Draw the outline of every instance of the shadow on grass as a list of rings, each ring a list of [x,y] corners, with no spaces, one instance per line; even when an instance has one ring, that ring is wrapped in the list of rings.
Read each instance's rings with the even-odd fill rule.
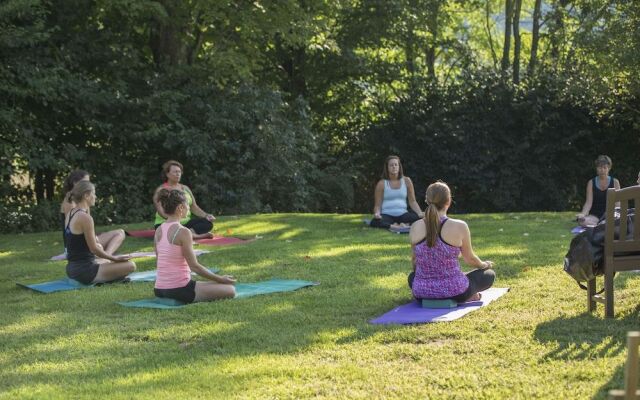
[[[640,305],[630,310],[616,312],[616,318],[604,318],[603,306],[599,304],[595,313],[587,313],[586,308],[586,292],[585,295],[585,313],[569,318],[560,318],[540,324],[536,328],[534,334],[535,339],[544,344],[554,343],[556,348],[541,357],[541,363],[558,360],[565,361],[578,361],[617,357],[626,352],[626,335],[628,331],[639,329],[638,324],[640,316]],[[614,370],[600,372],[606,376],[611,376],[610,380],[599,389],[593,398],[606,399],[609,390],[623,387],[624,369],[624,361]],[[620,291],[620,286],[624,286],[625,282],[616,281],[616,290]]]
[[[177,389],[181,371],[196,365],[207,366],[207,374],[221,382],[225,379],[224,367],[239,360],[268,355],[277,357],[300,353],[312,347],[365,341],[379,332],[394,332],[401,340],[441,343],[443,338],[427,332],[417,337],[403,333],[413,329],[400,326],[371,326],[367,321],[411,299],[405,276],[410,270],[410,248],[407,237],[365,227],[360,216],[275,214],[251,216],[248,221],[231,219],[220,221],[219,227],[232,230],[239,235],[261,234],[265,237],[247,246],[219,248],[202,259],[226,272],[230,270],[244,282],[275,277],[321,281],[321,286],[302,289],[296,292],[194,305],[176,310],[123,309],[114,302],[151,297],[153,284],[137,284],[115,289],[106,287],[43,296],[10,290],[0,295],[8,309],[0,323],[0,347],[7,356],[0,358],[0,379],[7,383],[8,389],[27,389],[40,384],[50,384],[60,388],[102,385],[109,380],[101,390],[127,390],[133,386],[140,390]],[[512,277],[521,274],[520,268],[531,255],[525,238],[513,239],[521,228],[505,226],[503,219],[488,220],[485,227],[473,231],[477,249],[495,242],[510,243],[485,252],[497,262],[511,265],[501,272]],[[543,341],[552,340],[554,330],[562,329],[562,320],[536,329],[536,339]],[[237,386],[257,380],[255,370],[233,373]],[[9,257],[13,264],[9,269],[13,275],[24,273],[17,258]],[[573,357],[569,350],[547,355],[547,359]],[[30,243],[23,243],[19,251],[40,252]],[[592,336],[578,339],[593,347],[596,342]],[[474,225],[486,224],[484,217],[472,217]],[[287,239],[295,246],[287,250]],[[138,238],[133,244],[148,242]],[[504,233],[497,231],[504,225]]]

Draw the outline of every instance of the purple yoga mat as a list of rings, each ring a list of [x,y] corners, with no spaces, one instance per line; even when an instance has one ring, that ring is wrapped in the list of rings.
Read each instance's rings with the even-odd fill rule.
[[[379,317],[369,321],[371,324],[410,324],[451,321],[457,319],[490,303],[494,300],[500,297],[509,291],[509,288],[491,288],[482,292],[482,299],[479,301],[464,303],[455,308],[449,309],[434,309],[424,308],[415,300],[407,304],[398,307],[386,313]]]

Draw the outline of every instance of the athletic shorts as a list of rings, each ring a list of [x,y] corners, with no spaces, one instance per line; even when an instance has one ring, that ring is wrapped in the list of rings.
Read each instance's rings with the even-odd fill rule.
[[[195,289],[196,283],[194,280],[190,280],[186,286],[177,288],[166,289],[162,289],[154,288],[154,293],[157,297],[164,298],[169,298],[177,300],[186,303],[192,303],[195,298]]]
[[[83,284],[88,285],[92,283],[96,277],[99,269],[99,264],[94,262],[84,263],[77,263],[68,263],[66,269],[67,274],[69,278],[73,279]]]

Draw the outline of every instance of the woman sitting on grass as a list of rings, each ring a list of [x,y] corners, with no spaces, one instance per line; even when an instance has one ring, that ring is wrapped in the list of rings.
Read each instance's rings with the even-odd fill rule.
[[[194,239],[213,238],[211,231],[213,227],[214,216],[203,211],[197,204],[194,196],[189,187],[180,183],[183,170],[182,164],[173,160],[166,162],[163,166],[161,175],[165,182],[156,189],[153,199],[156,210],[155,223],[155,230],[168,218],[168,214],[163,209],[158,198],[158,193],[164,189],[169,190],[176,189],[184,192],[188,205],[187,212],[179,222],[191,231]]]
[[[218,299],[231,298],[235,297],[234,277],[227,275],[222,276],[211,272],[199,263],[193,251],[193,241],[191,232],[179,222],[188,214],[189,206],[184,192],[180,190],[175,190],[160,189],[156,195],[168,219],[155,230],[155,249],[157,257],[157,277],[154,292],[157,297],[171,298],[186,303],[209,301]],[[195,281],[191,279],[191,269],[204,278],[214,282]]]
[[[599,221],[604,215],[606,211],[606,193],[609,188],[620,189],[620,184],[618,180],[610,176],[609,173],[612,166],[612,161],[607,155],[600,155],[595,161],[597,176],[588,181],[586,188],[586,199],[581,212],[576,217],[578,224],[584,227],[597,225]]]
[[[115,256],[106,252],[96,238],[93,219],[90,215],[90,208],[95,205],[96,198],[94,185],[85,179],[76,183],[70,193],[70,199],[75,206],[67,215],[65,223],[65,237],[68,263],[66,267],[67,276],[84,284],[109,282],[122,279],[135,270],[136,266],[134,262],[129,260],[129,256]],[[96,263],[96,257],[112,261],[100,264]]]
[[[447,211],[451,204],[451,193],[449,188],[444,182],[435,182],[429,186],[426,192],[426,201],[428,205],[425,218],[411,225],[410,236],[413,253],[413,271],[409,276],[409,284],[415,299],[451,299],[459,303],[480,300],[481,296],[480,292],[489,288],[493,285],[495,278],[495,272],[491,269],[494,264],[490,261],[483,261],[478,258],[472,248],[469,229],[465,221],[447,218]],[[466,264],[478,268],[465,274],[461,271],[458,259],[461,252]]]
[[[63,236],[63,243],[66,251],[67,243],[66,245],[65,223],[67,214],[76,206],[70,196],[70,194],[75,184],[80,181],[90,181],[89,172],[82,170],[74,170],[69,175],[64,182],[63,189],[65,196],[60,207],[60,223]],[[121,229],[118,229],[102,233],[97,235],[97,241],[103,248],[106,253],[110,254],[114,254],[122,244],[125,238],[125,232]]]
[[[377,184],[375,190],[374,218],[370,222],[370,227],[375,227],[388,229],[392,226],[400,227],[410,225],[424,215],[415,198],[415,192],[411,179],[407,177],[403,176],[403,169],[399,157],[393,155],[386,158],[383,168],[382,178]],[[408,211],[407,202],[411,209]]]

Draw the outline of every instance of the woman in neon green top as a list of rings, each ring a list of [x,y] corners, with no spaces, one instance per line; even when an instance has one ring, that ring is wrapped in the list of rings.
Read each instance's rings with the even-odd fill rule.
[[[180,223],[191,230],[193,239],[212,238],[213,234],[211,232],[215,218],[212,214],[207,213],[200,208],[197,204],[194,196],[189,187],[180,183],[183,170],[182,164],[174,160],[170,160],[163,164],[162,173],[165,182],[156,189],[153,197],[153,201],[156,209],[155,220],[155,229],[169,217],[165,213],[158,199],[158,194],[160,190],[164,188],[169,190],[176,189],[184,192],[189,206],[186,216],[180,220]]]

